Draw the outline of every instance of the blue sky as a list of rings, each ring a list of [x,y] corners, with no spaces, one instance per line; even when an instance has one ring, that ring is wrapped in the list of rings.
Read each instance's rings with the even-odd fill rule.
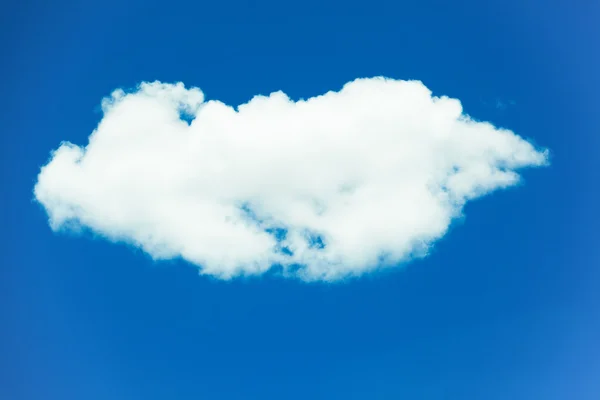
[[[0,20],[3,83],[0,103],[2,179],[0,301],[0,397],[10,399],[335,399],[597,399],[600,394],[600,277],[596,227],[599,221],[597,92],[600,87],[598,46],[600,6],[591,0],[576,3],[531,1],[477,2],[324,2],[295,4],[235,2],[224,4],[193,2],[27,2],[3,5]],[[381,75],[397,79],[419,79],[435,94],[458,98],[469,116],[507,128],[553,151],[549,167],[523,170],[523,184],[467,203],[464,220],[452,226],[428,257],[407,265],[337,283],[309,283],[267,275],[226,281],[198,275],[197,269],[181,260],[155,263],[141,251],[97,238],[53,233],[43,208],[34,201],[33,190],[39,171],[62,140],[84,145],[102,117],[100,100],[117,88],[131,88],[144,81],[180,82],[201,88],[207,97],[237,106],[255,96],[282,90],[295,100],[322,94],[354,79]]]

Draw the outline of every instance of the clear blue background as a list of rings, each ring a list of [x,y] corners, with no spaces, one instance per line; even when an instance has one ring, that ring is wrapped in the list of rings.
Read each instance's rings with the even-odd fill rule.
[[[2,190],[0,200],[0,398],[8,400],[186,399],[600,399],[600,302],[598,181],[600,58],[600,2],[589,0],[422,1],[304,2],[57,1],[27,0],[1,3],[0,16],[1,81],[0,112]],[[155,264],[137,250],[99,240],[52,234],[43,211],[31,198],[38,170],[63,139],[83,145],[100,118],[99,100],[117,87],[132,87],[143,80],[182,81],[202,88],[208,96],[236,105],[258,94],[281,89],[296,99],[340,88],[347,80],[376,75],[421,80],[437,94],[460,98],[468,114],[508,128],[553,150],[552,166],[524,172],[525,184],[468,204],[465,222],[456,226],[428,258],[398,269],[339,285],[311,284],[267,278],[222,282],[199,277],[193,267],[179,262]]]

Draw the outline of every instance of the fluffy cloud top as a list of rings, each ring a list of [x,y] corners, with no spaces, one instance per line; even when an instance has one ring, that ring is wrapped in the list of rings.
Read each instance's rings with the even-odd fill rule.
[[[205,101],[200,88],[186,89],[183,84],[143,83],[133,94],[117,90],[102,102],[104,115],[85,148],[64,142],[41,170],[33,193],[46,210],[53,230],[80,225],[110,239],[135,244],[156,259],[182,258],[198,266],[201,272],[225,279],[239,275],[260,274],[277,265],[287,274],[310,280],[333,280],[361,274],[380,266],[391,266],[414,256],[422,256],[433,242],[444,235],[453,219],[459,216],[466,201],[498,189],[514,185],[519,179],[516,169],[547,164],[547,154],[510,131],[468,118],[457,99],[435,96],[420,82],[378,78],[354,80],[340,90],[305,100],[291,101],[282,91],[259,97],[235,108],[218,101]]]

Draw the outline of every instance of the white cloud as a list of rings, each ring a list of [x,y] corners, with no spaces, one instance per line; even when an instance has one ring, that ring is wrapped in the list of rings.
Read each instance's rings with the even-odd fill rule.
[[[265,273],[273,264],[283,266],[284,272],[308,280],[334,280],[361,274],[377,267],[394,265],[416,255],[422,255],[433,242],[444,235],[451,221],[459,215],[466,201],[499,188],[509,187],[518,181],[517,168],[546,165],[548,155],[510,131],[468,118],[457,99],[435,96],[420,82],[377,78],[356,80],[345,85],[341,91],[295,102],[281,92],[256,97],[236,109],[217,101],[206,101],[199,88],[186,89],[183,84],[143,83],[133,94],[118,90],[102,102],[104,116],[85,148],[63,142],[40,172],[34,191],[36,199],[45,207],[53,230],[82,225],[110,239],[135,244],[156,259],[180,257],[199,266],[200,272],[226,279],[237,275]],[[181,119],[182,113],[194,118],[190,124]]]

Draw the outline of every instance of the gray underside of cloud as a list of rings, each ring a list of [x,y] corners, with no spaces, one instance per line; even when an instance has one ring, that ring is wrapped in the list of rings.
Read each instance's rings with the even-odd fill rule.
[[[33,192],[47,212],[52,229],[59,230],[75,226],[84,227],[111,240],[134,244],[156,259],[182,258],[198,266],[200,272],[224,279],[242,275],[258,275],[276,267],[286,275],[308,280],[336,280],[396,264],[427,253],[427,248],[444,235],[453,220],[461,215],[465,202],[498,189],[515,185],[519,180],[517,169],[547,165],[547,153],[510,131],[468,118],[457,99],[433,96],[421,82],[376,78],[351,81],[339,91],[295,102],[281,92],[257,97],[236,108],[217,101],[207,101],[199,88],[186,89],[183,84],[143,83],[131,94],[118,89],[102,103],[104,115],[85,148],[66,142],[53,152],[50,161],[42,168]]]

